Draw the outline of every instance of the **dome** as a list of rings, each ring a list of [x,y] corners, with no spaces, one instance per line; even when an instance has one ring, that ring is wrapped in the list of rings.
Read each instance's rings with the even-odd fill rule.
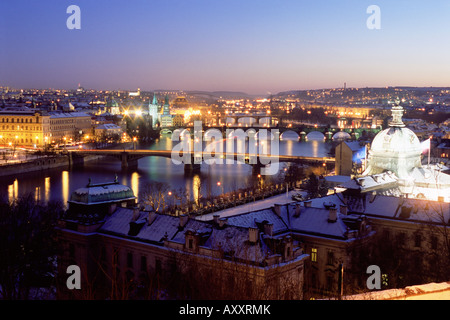
[[[76,190],[72,193],[70,198],[69,203],[73,203],[89,205],[96,204],[112,202],[116,202],[120,201],[125,200],[135,199],[134,193],[130,187],[123,185],[119,184],[116,181],[111,183],[97,184],[93,184],[89,183],[86,187],[80,188]]]
[[[412,170],[417,167],[421,167],[421,159],[422,149],[420,141],[414,132],[405,127],[401,119],[403,108],[395,105],[392,109],[393,119],[389,128],[382,131],[377,134],[372,142],[368,158],[368,166],[365,175],[376,174],[386,171],[392,171],[400,178],[404,178],[408,177]]]

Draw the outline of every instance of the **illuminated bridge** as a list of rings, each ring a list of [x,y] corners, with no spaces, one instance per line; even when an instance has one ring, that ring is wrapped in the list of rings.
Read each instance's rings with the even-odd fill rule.
[[[102,149],[78,149],[76,150],[68,150],[66,151],[69,156],[70,162],[73,163],[73,157],[82,157],[91,155],[106,156],[112,157],[121,161],[123,169],[130,168],[136,168],[138,164],[138,160],[144,157],[152,156],[170,158],[174,155],[174,160],[185,159],[180,161],[184,164],[185,171],[198,170],[202,162],[207,160],[220,158],[223,159],[225,164],[227,160],[241,161],[253,166],[254,170],[258,170],[267,164],[274,163],[288,162],[315,165],[319,165],[334,166],[335,158],[329,157],[312,157],[302,156],[280,155],[268,155],[244,153],[219,153],[202,151],[198,152],[188,151],[156,150],[124,150]]]

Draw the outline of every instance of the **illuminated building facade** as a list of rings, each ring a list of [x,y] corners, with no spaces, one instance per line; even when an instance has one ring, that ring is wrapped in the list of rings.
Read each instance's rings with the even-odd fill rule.
[[[42,147],[49,140],[50,134],[50,116],[42,112],[26,108],[12,108],[10,109],[6,108],[0,111],[0,145],[13,147],[20,146]]]
[[[66,137],[66,141],[72,139],[77,135],[81,135],[89,132],[92,128],[92,120],[90,115],[86,113],[80,112],[73,112],[69,113],[61,112],[50,112],[50,134],[49,141],[53,143],[63,143]]]

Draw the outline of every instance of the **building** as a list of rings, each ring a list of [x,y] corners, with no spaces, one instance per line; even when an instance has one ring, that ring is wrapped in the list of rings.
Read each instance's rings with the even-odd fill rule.
[[[217,299],[221,297],[256,299],[301,299],[303,295],[304,265],[309,255],[304,254],[300,244],[281,220],[280,213],[268,211],[266,215],[268,220],[255,220],[256,214],[247,217],[233,218],[231,222],[217,217],[212,221],[207,222],[191,219],[187,215],[173,216],[142,211],[135,205],[135,198],[130,188],[119,184],[116,177],[115,182],[103,184],[90,184],[75,191],[68,202],[69,208],[58,224],[58,239],[62,249],[58,259],[59,274],[64,275],[68,265],[77,264],[84,275],[81,286],[87,290],[76,292],[62,289],[57,293],[60,298],[80,297],[71,294],[88,294],[90,289],[96,291],[96,298],[110,297],[111,288],[108,279],[115,278],[117,283],[136,284],[134,288],[128,287],[131,298],[137,293],[137,289],[147,286],[149,277],[159,276],[161,286],[165,283],[162,279],[178,279],[189,282],[194,286],[203,286],[204,292],[200,293],[188,292],[187,294],[199,295],[208,299]],[[176,294],[168,287],[163,289],[168,294]],[[174,290],[185,290],[185,287]]]
[[[373,140],[368,155],[367,169],[362,174],[353,181],[345,185],[350,188],[357,188],[364,192],[377,190],[381,193],[422,199],[450,201],[450,175],[444,173],[443,167],[439,164],[428,163],[422,166],[422,161],[424,150],[431,147],[421,143],[413,131],[405,127],[402,120],[403,108],[397,105],[392,108],[392,114],[393,118],[389,128],[378,133]],[[387,186],[386,181],[391,183]]]
[[[365,144],[358,141],[343,141],[336,147],[335,152],[335,169],[336,175],[346,176],[350,176],[357,173],[358,169],[362,170],[365,163],[366,152],[366,148]]]
[[[81,112],[49,112],[50,118],[50,134],[49,141],[53,143],[63,143],[72,139],[74,140],[84,134],[89,133],[92,129],[92,120],[91,115]]]
[[[178,113],[174,115],[172,121],[172,125],[176,127],[181,127],[185,125],[185,118],[183,114],[180,114]]]
[[[205,299],[302,299],[306,290],[306,298],[325,295],[338,295],[341,290],[341,274],[343,265],[348,265],[347,251],[354,245],[361,245],[361,239],[368,239],[372,235],[371,228],[364,217],[349,214],[345,206],[323,206],[319,208],[311,206],[311,202],[287,204],[223,218],[216,214],[210,221],[196,220],[185,215],[173,216],[143,211],[134,205],[132,193],[128,187],[118,184],[116,179],[115,183],[103,184],[90,184],[75,191],[68,202],[70,207],[59,223],[59,242],[64,250],[58,258],[58,266],[62,273],[69,264],[77,264],[86,276],[83,280],[82,288],[99,288],[98,293],[110,292],[107,279],[114,277],[121,283],[135,283],[137,287],[145,287],[148,279],[157,276],[162,290],[168,295],[176,293],[164,287],[167,283],[161,279],[177,279],[189,287],[194,287],[200,291],[186,293]],[[62,290],[59,296],[67,298],[72,293]]]
[[[153,97],[153,99],[151,103],[149,103],[149,107],[148,113],[152,118],[152,127],[155,128],[159,120],[160,106],[159,104],[155,93]]]
[[[160,124],[162,128],[167,127],[172,127],[173,125],[173,114],[172,116],[170,112],[170,108],[169,99],[167,95],[165,97],[165,102],[161,109],[161,113],[159,116],[159,118]]]
[[[19,146],[38,147],[43,147],[47,142],[48,144],[51,135],[50,116],[46,113],[41,111],[24,107],[18,108],[8,107],[0,110],[0,145],[15,147]]]
[[[115,138],[113,137],[119,138],[121,137],[124,131],[123,131],[122,127],[112,123],[104,123],[106,124],[101,124],[96,126],[94,132],[95,132],[95,136],[97,139],[108,138]]]

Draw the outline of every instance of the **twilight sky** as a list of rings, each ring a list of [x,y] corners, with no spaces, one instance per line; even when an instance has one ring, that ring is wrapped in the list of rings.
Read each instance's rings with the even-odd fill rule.
[[[450,86],[450,0],[368,0],[170,0],[42,0],[38,1],[2,0],[0,4],[0,85],[27,88],[76,88],[79,83],[86,88],[99,89],[151,90],[162,89],[242,91],[253,94],[274,93],[285,90],[342,87],[344,82],[350,87],[402,85],[419,86]],[[67,8],[72,3],[81,8],[81,30],[70,30],[66,28]],[[381,30],[370,30],[366,27],[367,7],[374,4],[381,8]]]

